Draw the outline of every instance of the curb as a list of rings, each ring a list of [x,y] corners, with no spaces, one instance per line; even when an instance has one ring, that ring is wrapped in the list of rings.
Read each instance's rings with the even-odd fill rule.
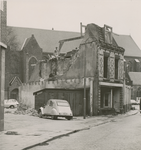
[[[134,113],[126,116],[124,117],[129,117],[133,115],[135,115],[139,113],[139,111],[138,111]]]
[[[34,147],[42,145],[48,145],[48,141],[49,142],[62,137],[71,135],[72,134],[85,130],[89,130],[91,128],[84,128],[76,130],[75,130],[67,133],[56,136],[54,136],[54,137],[44,141],[40,143],[35,144],[27,147],[21,150],[27,150]]]
[[[23,150],[27,150],[37,146],[44,145],[48,145],[48,142],[52,141],[65,136],[69,136],[70,135],[81,131],[88,130],[93,127],[99,126],[107,123],[111,122],[111,119],[110,121],[106,121],[101,123],[95,124],[94,126],[82,128],[82,129],[73,130],[73,131],[63,134],[58,135],[51,138],[42,142],[32,145],[22,149]]]
[[[117,118],[112,118],[111,120],[110,118],[110,120],[98,123],[92,126],[86,127],[79,129],[74,130],[67,133],[61,134],[53,137],[47,140],[45,140],[42,142],[35,144],[32,145],[24,148],[21,150],[27,150],[33,148],[37,146],[48,145],[48,142],[55,140],[62,137],[68,136],[75,133],[86,130],[90,130],[88,129],[99,126],[113,121],[113,119],[115,120]],[[125,117],[129,117],[130,116],[135,115],[140,112],[138,111],[132,114],[126,115],[128,116],[122,116]]]

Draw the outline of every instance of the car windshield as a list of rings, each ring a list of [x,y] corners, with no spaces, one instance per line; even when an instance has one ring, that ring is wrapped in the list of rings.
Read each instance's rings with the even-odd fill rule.
[[[60,106],[69,107],[69,104],[66,102],[57,102],[57,105]]]
[[[12,99],[12,102],[16,102],[16,100],[14,99]]]

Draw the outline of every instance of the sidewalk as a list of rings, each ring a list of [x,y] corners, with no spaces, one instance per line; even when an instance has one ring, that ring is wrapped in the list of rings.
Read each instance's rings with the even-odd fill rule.
[[[86,130],[94,126],[97,126],[106,123],[110,122],[117,119],[121,119],[124,117],[126,117],[137,114],[140,111],[138,110],[130,110],[132,111],[125,113],[127,114],[121,114],[114,116],[110,115],[106,116],[102,116],[86,117],[86,119],[83,119],[83,117],[74,117],[74,119],[70,121],[59,121],[55,120],[51,122],[42,124],[39,124],[23,128],[14,129],[14,130],[0,132],[0,150],[20,150],[24,149],[24,150],[28,149],[28,148],[58,137],[64,136],[68,134],[71,134],[77,132],[81,130]]]

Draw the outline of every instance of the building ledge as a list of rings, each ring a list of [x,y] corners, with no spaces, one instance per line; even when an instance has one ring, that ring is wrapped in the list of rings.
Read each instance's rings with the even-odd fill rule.
[[[120,84],[116,83],[104,82],[99,82],[99,85],[104,86],[119,87],[123,87],[123,84],[118,83]]]
[[[99,108],[99,113],[100,115],[104,115],[115,114],[115,109],[110,107],[108,108]]]

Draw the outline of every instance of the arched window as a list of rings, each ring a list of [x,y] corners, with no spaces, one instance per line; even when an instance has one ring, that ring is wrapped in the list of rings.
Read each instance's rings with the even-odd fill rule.
[[[29,80],[35,68],[37,63],[37,59],[35,57],[31,57],[33,58],[30,58],[28,65],[29,72],[28,74]]]
[[[18,97],[19,90],[17,89],[15,89],[11,91],[10,94],[10,99],[14,99],[19,100]]]

